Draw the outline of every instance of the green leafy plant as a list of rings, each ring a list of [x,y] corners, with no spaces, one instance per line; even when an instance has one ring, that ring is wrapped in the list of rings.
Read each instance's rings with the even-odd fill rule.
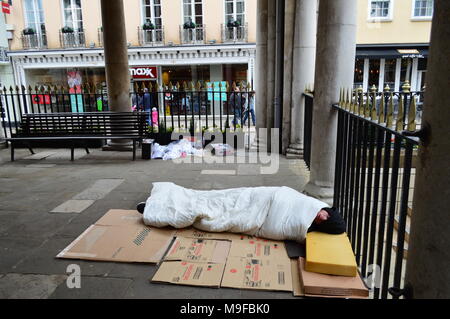
[[[26,28],[22,31],[23,35],[32,35],[36,34],[35,30],[32,28]]]
[[[144,23],[142,27],[144,31],[145,30],[153,30],[155,29],[155,25],[151,22],[147,22],[145,23]]]
[[[70,27],[66,26],[64,26],[61,30],[62,33],[74,33],[74,29]]]
[[[189,21],[184,23],[183,28],[186,29],[194,29],[196,28],[196,24],[191,20]]]

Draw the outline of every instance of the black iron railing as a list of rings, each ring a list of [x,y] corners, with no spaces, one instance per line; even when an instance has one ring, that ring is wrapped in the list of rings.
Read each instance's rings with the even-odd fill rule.
[[[245,23],[247,24],[236,26],[230,26],[226,24],[222,24],[221,26],[222,34],[222,43],[227,43],[248,42],[248,23]]]
[[[60,40],[60,44],[62,48],[73,48],[86,47],[85,34],[84,30],[82,29],[80,30],[73,30],[70,32],[66,32],[60,31],[59,34]]]
[[[313,110],[314,100],[314,95],[310,92],[306,92],[308,93],[304,93],[305,102],[304,117],[304,124],[303,128],[304,130],[303,153],[303,157],[306,164],[308,168],[310,168],[311,158],[311,154],[312,132]]]
[[[205,43],[206,37],[206,26],[204,25],[196,25],[195,27],[191,28],[186,28],[185,25],[180,25],[180,38],[181,44],[201,44]]]
[[[338,113],[337,145],[334,200],[334,206],[340,209],[347,223],[347,232],[353,247],[362,277],[367,279],[373,298],[388,298],[388,292],[401,291],[404,287],[403,279],[407,254],[407,225],[408,215],[412,210],[412,204],[415,150],[418,146],[418,139],[406,136],[404,130],[415,131],[419,126],[416,121],[416,100],[423,92],[406,92],[394,93],[388,92],[378,93],[374,91],[365,94],[355,89],[352,94],[342,93],[340,104],[332,106]],[[394,111],[394,96],[398,98],[397,111]],[[394,299],[400,296],[393,293]]]
[[[248,104],[254,102],[254,92],[242,85],[239,89],[234,85],[224,82],[217,85],[209,84],[195,84],[172,85],[161,87],[147,82],[147,85],[140,87],[136,85],[130,95],[130,108],[137,112],[145,112],[148,124],[146,135],[158,138],[169,135],[173,132],[189,132],[193,134],[208,132],[224,131],[229,129],[234,131],[244,129],[244,122],[245,116],[249,109]],[[42,86],[33,88],[29,87],[3,88],[0,92],[0,114],[5,137],[11,137],[15,135],[20,127],[23,115],[33,113],[46,113],[67,112],[72,113],[109,111],[107,88],[104,86],[83,85],[75,88]],[[246,124],[250,130],[251,121],[249,118]]]
[[[164,45],[164,30],[162,26],[161,27],[153,29],[143,29],[140,27],[138,27],[138,32],[139,44],[142,46],[147,46]]]

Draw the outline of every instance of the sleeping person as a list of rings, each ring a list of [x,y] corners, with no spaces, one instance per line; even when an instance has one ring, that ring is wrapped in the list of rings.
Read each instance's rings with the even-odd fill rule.
[[[212,232],[224,232],[241,233],[253,236],[276,240],[294,240],[298,242],[304,242],[307,232],[316,231],[332,234],[340,234],[345,232],[345,222],[337,210],[317,199],[304,195],[289,187],[247,187],[219,190],[194,190],[182,187],[172,183],[153,183],[153,188],[150,196],[145,203],[140,203],[137,208],[143,215],[144,224],[156,227],[162,227],[171,226],[179,229],[191,226],[203,231]]]

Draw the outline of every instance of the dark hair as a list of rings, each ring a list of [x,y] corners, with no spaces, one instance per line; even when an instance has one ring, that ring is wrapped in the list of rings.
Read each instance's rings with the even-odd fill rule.
[[[313,223],[308,230],[308,232],[313,232],[313,231],[326,233],[329,234],[341,234],[346,232],[346,225],[345,221],[342,217],[337,208],[331,207],[333,208],[322,208],[328,213],[330,217],[325,221],[324,221],[319,224]]]

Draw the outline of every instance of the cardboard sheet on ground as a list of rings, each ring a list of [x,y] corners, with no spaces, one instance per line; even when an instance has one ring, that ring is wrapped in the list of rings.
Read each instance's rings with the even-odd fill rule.
[[[312,272],[305,271],[305,258],[299,258],[300,275],[302,287],[306,296],[315,297],[349,298],[367,298],[369,294],[368,290],[360,276],[352,277],[321,274]]]
[[[219,288],[220,286],[225,265],[223,264],[197,263],[181,261],[167,261],[162,263],[151,281],[154,282],[168,283],[182,285],[187,285]]]
[[[182,261],[202,263],[212,263],[225,264],[230,248],[231,242],[219,240],[210,240],[190,238],[178,237],[173,243],[164,259],[166,261]]]
[[[219,232],[217,233],[204,232],[191,227],[192,228],[179,229],[175,232],[177,237],[193,238],[199,239],[216,240],[226,240],[231,241],[231,240],[240,238],[241,236],[240,234],[226,233]]]
[[[234,257],[261,258],[271,258],[275,259],[280,258],[288,258],[287,252],[284,243],[279,241],[273,241],[264,239],[256,238],[251,237],[249,238],[243,236],[239,238],[241,239],[236,239],[231,242],[231,247],[230,251],[229,256]]]
[[[142,223],[142,215],[135,211],[115,210],[111,210],[104,216],[97,221],[96,224],[92,225],[65,249],[56,256],[58,258],[121,262],[150,263],[156,263],[160,262],[171,243],[176,230],[168,229],[160,229],[148,227]],[[136,218],[138,213],[140,216],[140,221]]]
[[[245,289],[246,289],[281,291],[293,291],[292,282],[291,263],[289,258],[262,258],[258,259],[254,258],[232,257],[228,257],[227,264],[226,264],[221,286],[223,287]]]

